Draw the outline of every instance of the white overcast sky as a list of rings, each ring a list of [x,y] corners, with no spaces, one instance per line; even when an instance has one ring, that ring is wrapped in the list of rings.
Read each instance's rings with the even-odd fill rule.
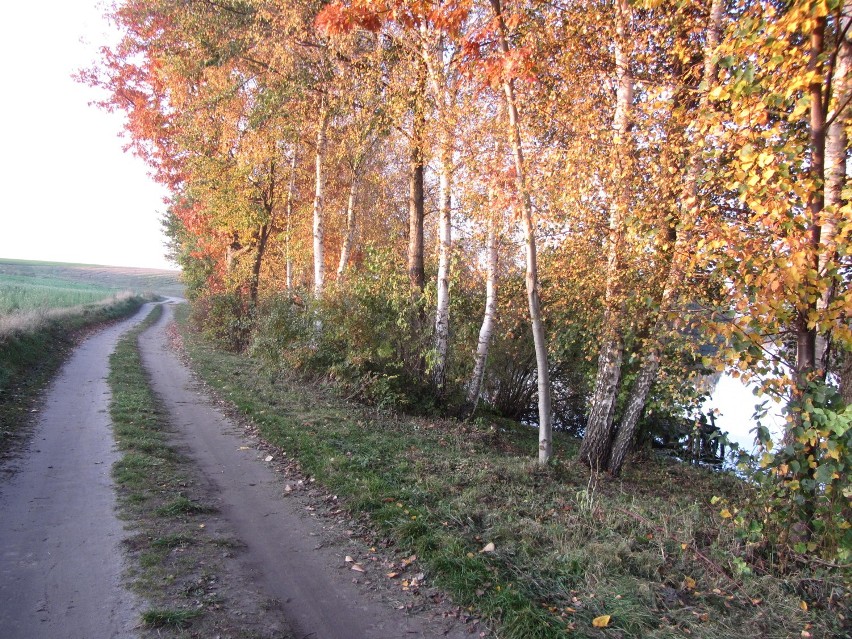
[[[49,0],[40,3],[16,2],[6,4],[0,24],[0,57],[4,89],[0,104],[0,121],[3,130],[0,211],[0,257],[158,268],[176,268],[165,260],[160,223],[165,191],[148,176],[148,168],[140,159],[122,151],[121,116],[108,114],[87,103],[99,96],[93,89],[73,81],[72,73],[94,61],[99,46],[117,37],[103,17],[104,7],[95,0]]]

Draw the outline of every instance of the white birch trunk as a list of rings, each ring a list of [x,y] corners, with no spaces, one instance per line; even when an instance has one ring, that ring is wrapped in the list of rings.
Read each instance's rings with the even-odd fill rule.
[[[342,281],[348,263],[352,245],[354,240],[356,219],[355,214],[355,199],[357,187],[358,176],[356,168],[350,187],[347,201],[346,220],[346,230],[344,234],[341,250],[339,263],[336,274],[338,281]]]
[[[438,35],[437,40],[433,42],[424,22],[420,27],[422,57],[426,68],[429,84],[439,111],[439,124],[442,128],[439,134],[439,177],[438,264],[436,309],[434,343],[435,356],[431,371],[432,381],[439,396],[443,394],[445,387],[449,345],[449,286],[452,245],[452,232],[451,197],[453,166],[453,136],[450,128],[454,99],[449,83],[447,62],[444,58],[445,48],[442,36]]]
[[[285,233],[285,258],[286,280],[286,291],[291,292],[293,287],[292,276],[292,260],[290,247],[292,231],[293,202],[295,193],[295,184],[297,160],[298,148],[298,142],[293,147],[293,152],[290,164],[290,173],[287,194],[285,209],[286,220]]]
[[[323,218],[324,196],[324,177],[323,166],[325,157],[326,137],[329,114],[327,109],[323,103],[320,117],[320,121],[317,134],[315,158],[315,193],[313,209],[313,241],[314,263],[314,296],[319,299],[323,294],[325,275],[324,240],[324,222]]]
[[[690,162],[680,195],[683,208],[668,273],[665,281],[660,304],[642,359],[639,372],[632,388],[615,437],[607,467],[612,474],[618,475],[632,444],[638,422],[644,409],[648,394],[657,376],[662,356],[662,337],[667,324],[666,313],[674,308],[678,300],[680,290],[687,273],[690,257],[694,223],[700,211],[697,184],[703,165],[701,155],[702,145],[698,139],[691,143]],[[704,54],[703,79],[706,87],[699,100],[699,112],[704,110],[708,105],[709,86],[714,82],[717,72],[715,53],[721,39],[721,23],[725,0],[712,0],[710,10]]]
[[[832,81],[833,104],[837,105],[829,117],[830,122],[827,133],[825,164],[825,210],[823,215],[820,241],[819,274],[824,277],[836,259],[836,243],[837,223],[840,218],[840,211],[845,204],[842,193],[847,181],[847,169],[846,158],[848,143],[846,128],[849,122],[850,111],[849,102],[852,97],[852,43],[849,39],[849,22],[852,18],[842,19],[838,28],[840,32],[846,34],[839,44],[834,76]],[[816,351],[817,366],[824,371],[828,369],[829,350],[829,336],[820,333],[817,337]],[[827,289],[817,303],[817,308],[821,313],[829,306],[834,290],[833,286]],[[852,0],[844,0],[843,16],[852,16]]]
[[[440,394],[445,387],[449,342],[449,286],[452,245],[451,202],[452,167],[452,150],[449,135],[444,132],[441,143],[439,174],[439,219],[438,242],[439,259],[437,281],[437,295],[435,329],[435,362],[432,370],[433,382]]]
[[[548,462],[552,454],[552,429],[551,394],[546,337],[540,310],[540,302],[538,290],[537,256],[532,202],[527,185],[526,168],[521,141],[519,120],[512,79],[503,81],[503,87],[508,118],[508,136],[513,155],[516,173],[516,186],[521,203],[526,267],[525,281],[536,357],[538,390],[539,442],[538,461],[542,466]],[[499,46],[504,55],[509,52],[507,29],[503,18],[500,0],[491,0],[491,4],[499,25]]]
[[[617,79],[616,106],[613,120],[614,136],[614,164],[619,178],[609,211],[609,229],[607,279],[603,336],[599,354],[596,380],[586,432],[580,450],[580,458],[594,470],[603,470],[607,466],[612,440],[612,428],[623,357],[623,343],[621,309],[623,303],[621,282],[623,265],[624,220],[628,198],[625,165],[629,151],[628,139],[633,91],[633,79],[629,66],[628,35],[631,12],[628,0],[618,0],[616,10],[615,60]]]
[[[498,256],[496,224],[492,217],[488,222],[488,232],[486,246],[487,264],[486,287],[486,301],[482,324],[479,335],[473,371],[468,390],[467,401],[471,415],[475,410],[480,396],[486,367],[486,363],[495,321],[497,300],[497,276]]]

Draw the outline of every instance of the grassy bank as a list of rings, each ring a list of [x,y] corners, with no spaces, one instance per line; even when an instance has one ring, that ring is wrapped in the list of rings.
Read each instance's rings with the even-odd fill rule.
[[[183,337],[196,369],[215,389],[255,423],[266,440],[299,460],[301,470],[342,498],[353,515],[369,522],[377,540],[416,557],[429,578],[463,605],[493,621],[501,638],[607,637],[716,637],[738,635],[758,637],[847,637],[849,598],[840,575],[809,568],[781,570],[738,539],[711,499],[716,495],[735,501],[745,488],[736,478],[656,458],[631,466],[620,480],[590,483],[588,471],[574,462],[577,441],[556,435],[554,463],[542,470],[532,462],[537,443],[535,431],[505,421],[460,422],[399,417],[347,403],[328,389],[267,371],[249,357],[218,352],[185,329]]]
[[[231,578],[227,567],[240,543],[217,532],[215,509],[207,503],[207,497],[190,461],[179,453],[171,441],[172,436],[167,420],[150,388],[142,366],[137,344],[139,334],[159,319],[163,307],[157,306],[145,321],[121,340],[110,360],[111,414],[116,441],[124,456],[113,466],[113,477],[119,489],[119,511],[133,532],[126,545],[131,561],[130,577],[133,587],[147,603],[141,621],[151,637],[224,637],[261,639],[281,625],[278,619],[269,620],[274,605],[254,597],[250,586]],[[287,634],[277,631],[274,636],[282,638]]]
[[[132,315],[144,301],[141,297],[124,295],[100,303],[62,309],[46,309],[0,317],[0,451],[4,450],[13,436],[29,421],[40,391],[55,373],[82,335],[93,327]]]

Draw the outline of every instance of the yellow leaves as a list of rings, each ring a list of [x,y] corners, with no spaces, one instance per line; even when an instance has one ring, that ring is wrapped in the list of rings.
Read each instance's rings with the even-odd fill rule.
[[[695,590],[696,586],[696,580],[689,576],[685,576],[684,579],[684,587],[688,590]]]
[[[723,508],[721,512],[720,511],[720,516],[725,519],[728,519],[734,517],[728,508]]]
[[[803,611],[808,611],[808,604],[803,599],[799,604],[799,608]]]
[[[728,88],[724,85],[718,85],[713,87],[708,94],[708,98],[712,101],[716,102],[727,101],[730,97],[730,92]]]
[[[592,623],[593,627],[598,628],[604,628],[608,627],[610,623],[611,617],[610,615],[602,615],[593,619]]]

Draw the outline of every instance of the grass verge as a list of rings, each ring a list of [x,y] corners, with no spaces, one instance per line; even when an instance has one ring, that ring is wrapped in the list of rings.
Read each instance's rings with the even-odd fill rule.
[[[142,612],[143,625],[151,637],[269,637],[274,627],[276,637],[286,636],[252,610],[269,604],[246,599],[251,596],[244,584],[232,579],[228,572],[228,561],[233,556],[231,539],[213,530],[221,528],[214,521],[216,509],[206,503],[207,495],[190,461],[173,445],[167,419],[150,388],[137,346],[138,336],[161,317],[162,307],[158,305],[143,323],[120,340],[110,360],[109,382],[112,394],[110,410],[117,444],[123,455],[113,468],[113,477],[118,487],[119,511],[134,533],[125,543],[131,559],[130,577],[133,587],[151,607]],[[236,600],[230,594],[237,590]]]
[[[31,422],[32,413],[43,388],[56,372],[85,332],[94,327],[126,317],[137,311],[145,300],[137,296],[112,299],[109,303],[88,305],[54,314],[43,312],[26,325],[22,324],[6,328],[0,327],[0,452],[4,452],[20,429]]]
[[[183,339],[197,372],[220,394],[255,424],[265,439],[299,461],[302,471],[340,497],[354,516],[365,518],[380,540],[416,556],[431,580],[459,603],[491,619],[504,639],[547,639],[566,636],[644,638],[747,636],[772,638],[849,636],[849,595],[842,578],[814,567],[781,575],[769,564],[759,571],[743,560],[754,550],[740,541],[710,501],[715,494],[733,499],[746,488],[733,477],[656,458],[630,467],[619,481],[590,482],[588,471],[576,463],[576,441],[556,434],[554,462],[542,470],[531,459],[537,449],[536,432],[513,423],[492,421],[470,423],[402,417],[345,403],[330,390],[268,371],[250,357],[219,352],[187,329],[184,321]]]

